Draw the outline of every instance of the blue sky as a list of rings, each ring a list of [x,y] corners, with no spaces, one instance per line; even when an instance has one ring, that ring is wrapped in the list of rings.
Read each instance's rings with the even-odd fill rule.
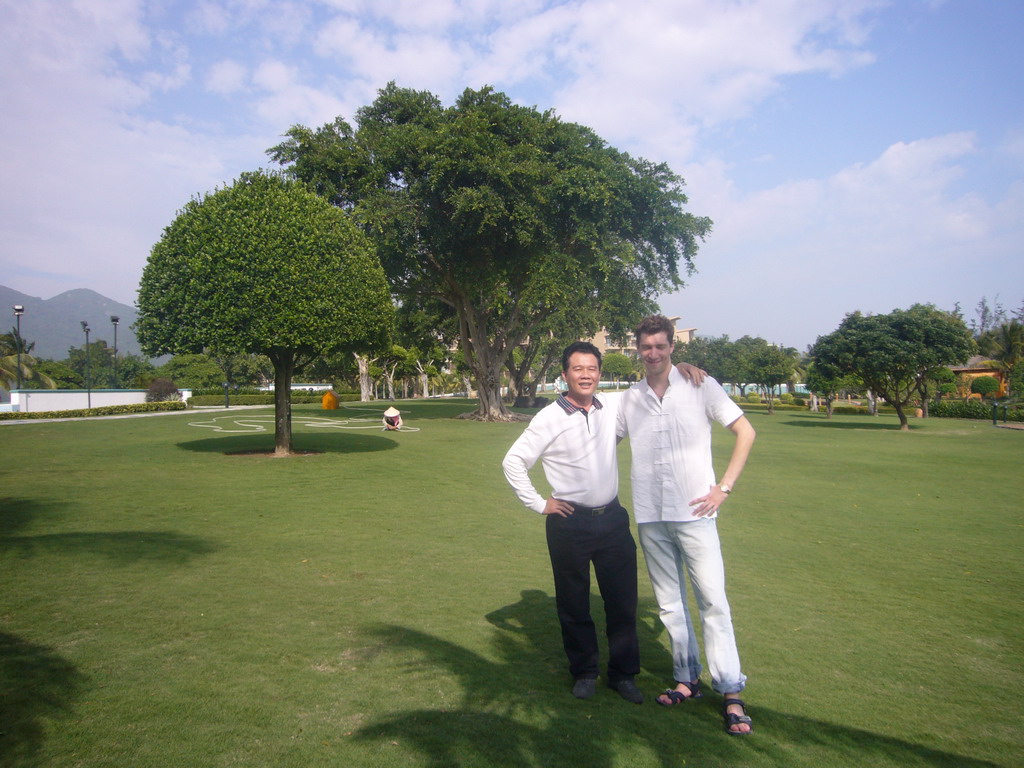
[[[925,301],[950,310],[958,301],[969,316],[983,295],[1014,310],[1024,304],[1024,63],[1018,40],[1024,28],[1024,3],[1013,0],[572,0],[206,0],[0,0],[0,131],[5,149],[0,183],[0,283],[43,299],[82,286],[131,304],[151,245],[185,202],[267,162],[264,152],[295,122],[316,127],[342,114],[348,120],[388,82],[432,91],[449,104],[462,89],[490,84],[517,100],[590,126],[617,148],[670,165],[686,179],[691,211],[715,220],[685,289],[661,298],[662,309],[705,335],[757,335],[800,350],[834,328],[848,311],[883,312]]]

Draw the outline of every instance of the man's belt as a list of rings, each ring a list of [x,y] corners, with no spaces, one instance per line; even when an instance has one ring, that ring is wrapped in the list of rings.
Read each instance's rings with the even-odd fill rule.
[[[620,506],[617,497],[605,505],[597,507],[591,507],[571,502],[573,505],[574,514],[597,516],[603,515],[607,512],[615,512]]]

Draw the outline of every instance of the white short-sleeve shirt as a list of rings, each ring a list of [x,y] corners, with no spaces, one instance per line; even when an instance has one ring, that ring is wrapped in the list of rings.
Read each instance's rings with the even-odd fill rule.
[[[701,386],[693,386],[673,366],[669,373],[669,387],[660,400],[645,380],[624,393],[619,411],[617,432],[620,437],[629,436],[632,456],[631,476],[634,512],[637,523],[668,521],[691,521],[699,519],[693,516],[692,500],[705,495],[716,482],[711,450],[712,422],[716,421],[727,427],[744,414],[714,378],[707,377]]]

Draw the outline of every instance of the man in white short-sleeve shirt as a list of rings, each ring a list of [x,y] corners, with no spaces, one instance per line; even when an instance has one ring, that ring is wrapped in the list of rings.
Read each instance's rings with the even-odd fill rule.
[[[676,686],[663,692],[656,701],[669,707],[700,696],[700,654],[687,605],[684,568],[693,586],[703,627],[704,646],[714,689],[723,694],[723,718],[729,734],[747,734],[753,725],[738,694],[745,687],[726,594],[724,568],[715,517],[741,474],[755,437],[754,428],[716,380],[709,378],[696,388],[680,376],[671,363],[675,327],[667,318],[658,315],[645,318],[636,331],[637,349],[647,372],[645,380],[625,393],[618,414],[618,437],[630,437],[632,456],[631,475],[634,513],[651,581],[671,643]],[[711,453],[712,423],[717,421],[737,436],[731,458],[720,482],[716,480]]]

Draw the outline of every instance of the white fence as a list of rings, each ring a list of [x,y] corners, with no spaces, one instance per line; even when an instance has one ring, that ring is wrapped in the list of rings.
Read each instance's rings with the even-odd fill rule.
[[[145,403],[146,389],[133,390],[121,389],[94,389],[90,391],[86,390],[12,390],[10,405],[4,404],[0,409],[24,413],[72,410],[110,406]],[[180,390],[183,401],[192,396],[191,390]]]

